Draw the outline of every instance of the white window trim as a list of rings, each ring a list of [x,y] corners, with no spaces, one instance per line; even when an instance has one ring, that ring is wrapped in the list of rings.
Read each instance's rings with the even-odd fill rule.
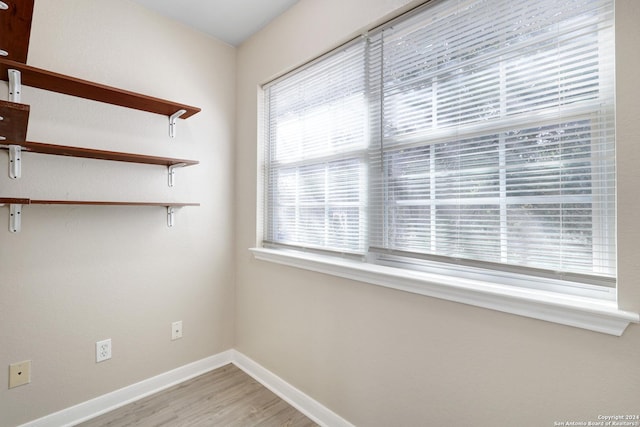
[[[579,328],[617,336],[621,336],[629,323],[640,323],[640,314],[619,309],[616,302],[566,295],[545,291],[514,287],[475,280],[452,277],[359,262],[346,259],[279,249],[251,248],[250,250],[256,259],[331,275],[389,288],[456,302]]]

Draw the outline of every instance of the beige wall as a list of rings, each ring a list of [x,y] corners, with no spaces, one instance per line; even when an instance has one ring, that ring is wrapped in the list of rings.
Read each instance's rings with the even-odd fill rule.
[[[8,179],[6,150],[0,151],[0,196],[61,199],[154,200],[198,201],[202,206],[179,209],[174,228],[167,228],[164,208],[24,206],[21,233],[8,233],[8,207],[0,207],[0,427],[15,426],[233,347],[234,321],[233,222],[233,152],[235,104],[235,49],[152,13],[127,0],[36,0],[28,64],[130,90],[200,107],[203,111],[187,120],[180,120],[176,140],[169,140],[166,117],[23,87],[22,102],[32,105],[28,140],[199,160],[202,164],[177,171],[176,187],[168,189],[166,169],[161,167],[30,154],[23,155],[23,178],[15,181]],[[32,384],[7,391],[9,363],[32,359]],[[113,339],[113,359],[95,364],[95,341],[107,338]],[[170,322],[184,321],[184,339],[170,341]],[[0,99],[7,99],[7,84],[0,84]]]
[[[377,0],[304,0],[239,48],[238,59],[236,198],[237,208],[237,292],[236,348],[358,426],[472,425],[477,426],[552,426],[555,421],[597,420],[597,415],[640,413],[640,326],[632,324],[620,338],[374,286],[254,260],[247,249],[256,244],[256,172],[258,135],[256,102],[259,84],[345,41],[383,16],[396,13],[407,1]],[[639,100],[637,82],[640,6],[635,0],[617,0],[618,73],[619,217],[620,294],[623,298],[622,308],[640,311],[640,267],[637,243],[640,239],[635,217],[640,208],[637,186],[640,178],[637,166],[640,160]]]
[[[15,182],[0,170],[0,195],[45,198],[140,200],[170,199],[202,202],[202,207],[180,209],[174,229],[168,229],[163,208],[65,207],[25,206],[21,234],[6,232],[8,208],[0,207],[0,384],[7,384],[7,364],[28,359],[33,360],[33,383],[11,390],[0,386],[0,427],[11,427],[234,347],[358,426],[407,425],[547,426],[556,421],[595,419],[599,414],[640,413],[640,326],[632,325],[621,338],[472,307],[253,260],[248,248],[256,245],[257,157],[259,85],[354,36],[365,28],[416,3],[411,0],[303,0],[237,50],[150,13],[128,0],[36,0],[29,64],[136,91],[201,107],[203,112],[179,124],[177,139],[169,141],[164,117],[23,87],[23,102],[32,105],[29,140],[197,159],[202,164],[178,171],[176,188],[168,189],[164,168],[29,154],[24,155],[23,178]],[[637,188],[639,177],[640,98],[635,80],[640,63],[636,48],[640,43],[640,5],[634,0],[617,0],[620,295],[625,309],[640,311],[640,266],[636,244],[640,236],[634,220],[640,206]],[[95,364],[94,342],[108,337],[113,339],[113,360]],[[169,341],[169,323],[184,320],[184,339]],[[6,85],[0,85],[0,99],[6,99]],[[7,163],[7,154],[0,151],[0,166]]]

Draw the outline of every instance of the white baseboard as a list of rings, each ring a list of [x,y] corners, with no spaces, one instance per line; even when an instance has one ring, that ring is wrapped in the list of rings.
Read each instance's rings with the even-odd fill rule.
[[[68,408],[24,424],[18,427],[69,427],[90,419],[180,383],[230,363],[234,353],[232,349],[218,354],[183,366],[137,383]]]
[[[229,350],[189,364],[115,391],[21,425],[20,427],[69,427],[90,419],[208,372],[230,363],[234,364],[274,393],[321,426],[342,427],[354,427],[350,423],[243,354],[235,350]]]
[[[233,355],[233,363],[252,377],[292,406],[304,414],[309,418],[321,426],[342,427],[353,427],[353,425],[307,395],[291,385],[243,354],[232,349]]]

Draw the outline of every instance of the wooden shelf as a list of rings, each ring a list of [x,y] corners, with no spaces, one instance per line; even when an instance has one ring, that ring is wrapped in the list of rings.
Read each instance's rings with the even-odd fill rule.
[[[27,141],[16,144],[22,146],[22,151],[35,153],[97,159],[144,164],[167,166],[189,166],[198,164],[199,161],[137,154],[102,150],[59,145]]]
[[[140,202],[118,201],[98,201],[76,200],[41,200],[25,198],[0,198],[0,205],[14,204],[31,205],[84,205],[107,206],[146,206],[171,207],[201,206],[197,203],[167,202]]]
[[[22,143],[26,138],[28,121],[30,109],[29,105],[4,101],[0,101],[0,117],[3,117],[0,121],[0,136],[4,137],[6,141],[0,140],[0,144],[5,142],[18,143]]]
[[[200,203],[161,202],[132,202],[96,200],[41,200],[10,197],[0,197],[0,206],[8,205],[9,209],[9,231],[12,233],[19,233],[22,228],[22,209],[24,205],[81,205],[85,206],[89,205],[94,206],[141,206],[162,207],[167,209],[167,227],[173,227],[175,220],[176,209],[188,206],[200,206]]]
[[[14,69],[21,72],[21,84],[69,95],[148,112],[169,116],[181,110],[187,110],[180,118],[185,119],[201,111],[200,108],[148,96],[88,81],[34,67],[0,57],[0,74],[3,80],[8,81],[8,69]]]
[[[26,198],[0,198],[0,207],[1,205],[10,204],[28,204],[30,203],[30,199]]]
[[[0,49],[5,51],[8,55],[4,58],[19,62],[26,63],[29,43],[32,17],[34,6],[34,0],[3,0],[9,8],[5,10],[0,10]]]
[[[21,222],[23,205],[82,205],[105,206],[162,207],[166,208],[167,212],[167,227],[173,227],[175,219],[175,209],[188,206],[200,206],[200,203],[160,202],[139,202],[117,201],[99,201],[77,200],[42,200],[23,198],[0,198],[0,206],[9,205],[9,231],[13,233],[17,233],[21,231]]]
[[[164,202],[139,202],[117,201],[88,201],[66,200],[37,200],[31,199],[29,204],[48,205],[84,205],[107,206],[146,206],[171,207],[201,206],[199,203]]]
[[[0,57],[0,75],[3,80],[8,80],[8,69],[18,70],[21,75],[21,83],[25,85],[56,92],[135,109],[164,115],[168,117],[181,110],[187,110],[180,118],[185,119],[201,111],[199,108],[112,87],[26,65],[34,5],[34,0],[2,0],[9,7],[5,10],[0,9],[0,49],[8,55]]]
[[[10,145],[18,145],[22,151],[45,154],[97,159],[144,164],[158,165],[170,167],[175,166],[191,166],[199,163],[199,161],[120,152],[42,143],[29,141],[25,141],[29,114],[29,105],[4,101],[0,101],[0,133],[5,139],[0,141],[0,148],[8,149]]]

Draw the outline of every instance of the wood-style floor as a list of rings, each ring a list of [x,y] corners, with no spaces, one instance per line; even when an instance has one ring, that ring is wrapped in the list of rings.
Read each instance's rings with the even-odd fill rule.
[[[308,427],[317,425],[308,418],[235,366],[230,364],[163,391],[127,405],[78,425],[79,427],[128,426],[163,426],[170,427],[205,426],[235,426],[239,427],[264,426]]]

